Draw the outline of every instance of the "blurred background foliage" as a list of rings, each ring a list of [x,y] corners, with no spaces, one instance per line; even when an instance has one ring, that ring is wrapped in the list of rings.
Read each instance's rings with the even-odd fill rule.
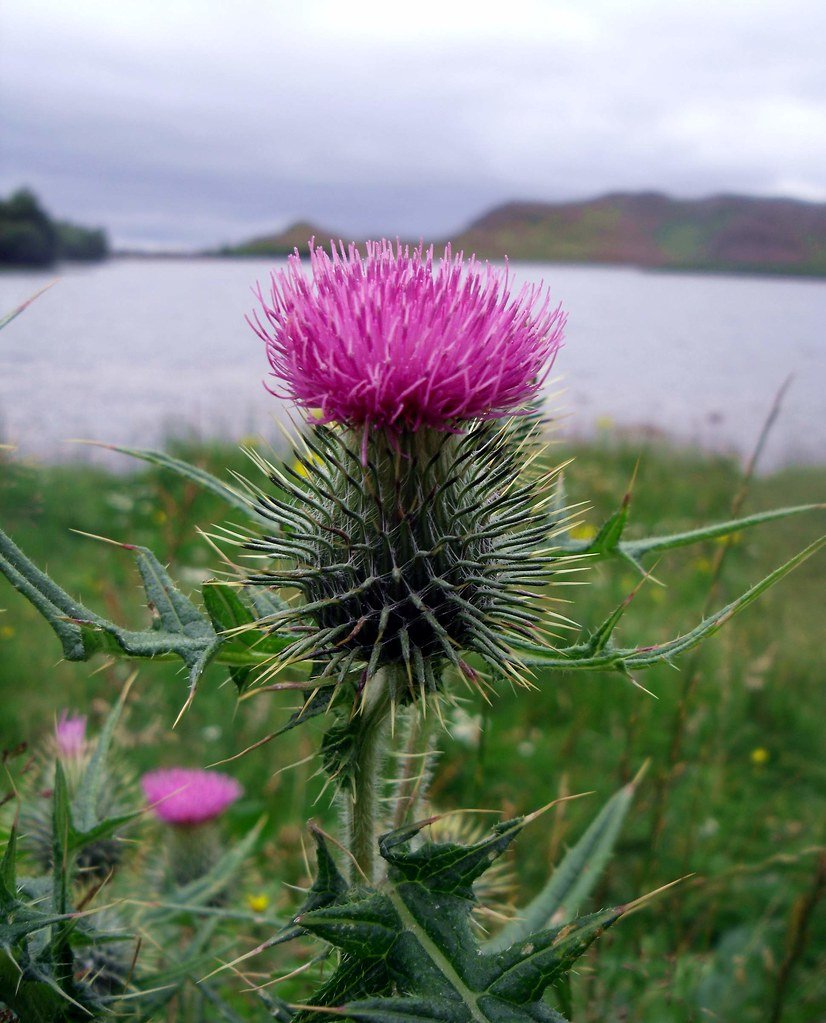
[[[588,908],[621,903],[682,876],[687,880],[603,936],[574,979],[574,1021],[594,1023],[610,1019],[658,1023],[737,1019],[743,1023],[811,1023],[826,1015],[826,981],[816,952],[826,944],[823,904],[826,807],[826,763],[823,758],[822,560],[813,558],[694,655],[646,673],[640,680],[653,696],[609,674],[538,675],[536,692],[502,690],[490,709],[462,692],[431,793],[438,808],[494,807],[510,818],[568,793],[594,792],[548,813],[516,847],[513,863],[523,892],[538,889],[551,863],[576,839],[605,799],[651,760],[608,872]],[[115,621],[143,625],[148,617],[130,555],[71,531],[78,530],[152,548],[184,587],[194,587],[221,567],[218,556],[198,533],[226,520],[225,506],[187,482],[153,467],[121,475],[85,464],[35,466],[0,451],[0,521],[17,542],[67,590]],[[578,531],[583,538],[614,509],[638,466],[629,536],[670,532],[728,517],[742,477],[738,464],[722,457],[618,440],[606,423],[599,439],[588,446],[555,445],[554,458],[577,457],[565,476],[570,500],[587,502]],[[243,907],[267,907],[277,915],[295,906],[295,895],[282,884],[307,882],[303,829],[308,816],[330,823],[338,816],[326,797],[312,805],[322,786],[312,758],[321,730],[310,724],[228,765],[246,787],[245,798],[228,814],[226,825],[240,839],[266,811],[264,840],[232,897]],[[220,667],[210,667],[194,703],[173,732],[171,727],[186,695],[185,679],[174,663],[142,666],[131,695],[124,754],[138,771],[169,764],[204,766],[232,756],[284,722],[292,703],[288,694],[254,696],[240,703]],[[48,733],[61,708],[79,709],[101,720],[120,691],[130,667],[60,663],[58,643],[34,609],[0,580],[0,744],[8,751]],[[708,600],[719,544],[670,553],[659,562],[619,628],[623,646],[661,641],[696,625]],[[815,514],[757,529],[734,539],[712,605],[721,606],[822,532],[822,515]],[[598,622],[638,581],[630,571],[611,562],[592,568],[559,593],[572,600],[569,615],[582,626]],[[791,468],[752,482],[743,513],[817,500],[824,494],[826,468]],[[250,465],[236,449],[177,443],[174,451],[222,476],[229,468],[250,474]],[[264,980],[278,964],[263,957],[254,964]]]

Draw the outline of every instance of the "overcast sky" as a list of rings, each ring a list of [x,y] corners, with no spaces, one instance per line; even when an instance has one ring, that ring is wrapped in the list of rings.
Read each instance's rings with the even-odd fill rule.
[[[584,197],[610,190],[659,189],[686,197],[728,191],[826,199],[826,4],[821,0],[498,0],[418,0],[407,4],[384,0],[4,0],[0,16],[0,192],[29,183],[54,213],[107,226],[117,243],[205,245],[246,238],[306,218],[349,236],[379,233],[444,237],[493,204],[515,198],[553,200]]]

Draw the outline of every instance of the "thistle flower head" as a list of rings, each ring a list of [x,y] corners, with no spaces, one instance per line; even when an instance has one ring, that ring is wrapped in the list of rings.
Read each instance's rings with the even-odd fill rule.
[[[271,390],[307,410],[321,410],[321,421],[409,433],[427,427],[447,432],[463,421],[495,418],[525,411],[539,391],[561,341],[565,318],[541,286],[525,285],[514,298],[508,291],[508,272],[446,250],[436,266],[432,249],[412,248],[383,240],[366,243],[366,256],[354,244],[327,252],[310,244],[311,281],[304,275],[298,253],[289,258],[287,268],[272,274],[269,299],[258,289],[262,314],[249,321],[265,344],[276,385]]]
[[[197,825],[213,820],[225,811],[242,793],[242,787],[236,779],[218,772],[177,767],[157,770],[142,775],[141,787],[156,816],[164,822],[174,826],[184,827]]]
[[[249,585],[291,590],[299,599],[277,602],[258,624],[291,638],[273,663],[272,672],[289,663],[310,661],[316,694],[307,706],[340,708],[351,690],[355,707],[379,688],[395,706],[440,692],[448,666],[479,689],[488,683],[464,656],[473,655],[495,673],[520,683],[524,676],[518,645],[541,641],[543,618],[536,604],[559,567],[551,539],[565,517],[546,494],[556,475],[539,461],[542,425],[535,400],[561,341],[565,318],[541,287],[525,286],[515,297],[508,293],[508,273],[446,251],[435,266],[432,251],[381,241],[328,253],[311,247],[312,280],[303,275],[297,253],[273,279],[269,300],[258,289],[263,313],[250,322],[265,342],[281,395],[321,413],[296,448],[297,467],[281,467],[256,459],[277,490],[272,494],[253,488],[257,512],[275,528],[240,541],[262,567],[245,575]],[[328,731],[323,750],[325,769],[342,784],[349,783],[351,731],[347,717]]]
[[[87,718],[83,715],[70,715],[65,709],[61,714],[55,726],[55,740],[58,756],[65,759],[73,759],[81,756],[86,751],[86,736]]]

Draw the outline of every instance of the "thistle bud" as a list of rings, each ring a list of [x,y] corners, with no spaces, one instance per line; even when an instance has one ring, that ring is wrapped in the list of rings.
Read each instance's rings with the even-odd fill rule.
[[[53,731],[44,744],[39,757],[41,764],[38,790],[28,794],[20,812],[25,844],[42,870],[51,870],[53,853],[53,816],[52,797],[56,762],[60,762],[70,798],[74,800],[88,766],[96,743],[87,736],[87,718],[64,710],[60,714]],[[122,862],[125,848],[123,840],[117,834],[94,839],[79,847],[74,855],[75,881],[82,885],[96,885],[114,873]],[[97,797],[96,813],[100,819],[125,813],[131,805],[131,780],[118,767],[107,771],[106,784],[100,788]]]

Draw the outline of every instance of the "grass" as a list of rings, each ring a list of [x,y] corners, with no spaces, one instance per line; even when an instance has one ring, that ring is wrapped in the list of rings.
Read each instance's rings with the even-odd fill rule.
[[[826,1015],[826,983],[815,952],[826,940],[826,919],[812,911],[826,818],[826,764],[824,760],[823,557],[808,562],[709,643],[698,659],[651,671],[641,679],[653,697],[615,676],[597,674],[540,676],[536,693],[504,690],[489,711],[467,699],[465,713],[485,719],[482,741],[447,739],[433,791],[438,807],[485,806],[511,815],[542,805],[561,793],[594,792],[545,815],[519,843],[514,861],[523,889],[535,890],[562,849],[577,837],[603,801],[647,760],[651,762],[612,862],[592,905],[627,902],[683,875],[692,875],[604,936],[574,978],[576,1023],[618,1020],[658,1023],[737,1019],[739,1023],[809,1023]],[[192,587],[216,568],[217,558],[196,532],[226,518],[218,501],[159,470],[117,476],[89,466],[29,466],[7,459],[0,474],[0,524],[67,589],[118,621],[146,620],[129,554],[70,532],[79,530],[151,547]],[[210,669],[189,713],[170,731],[185,694],[185,681],[173,664],[142,667],[130,702],[128,757],[138,771],[163,763],[209,764],[230,756],[284,721],[289,699],[258,697],[239,706],[220,669]],[[60,663],[58,642],[26,602],[0,581],[0,746],[37,741],[64,706],[87,710],[98,720],[122,686],[129,668]],[[266,895],[276,913],[295,904],[280,880],[302,880],[301,830],[308,815],[332,823],[336,811],[324,802],[310,806],[321,785],[310,762],[285,773],[279,769],[312,753],[320,732],[309,728],[264,747],[232,765],[247,792],[226,822],[239,835],[265,810],[269,814],[262,851],[240,883],[236,899]],[[676,530],[727,516],[740,477],[736,465],[722,458],[654,447],[642,453],[633,504],[633,530],[640,534]],[[655,643],[696,625],[708,593],[716,544],[672,554],[658,564],[655,575],[668,586],[645,584],[620,628],[623,643]],[[814,514],[745,533],[729,552],[716,604],[728,601],[823,531],[823,515]],[[615,506],[633,474],[640,450],[606,442],[557,453],[577,456],[567,478],[570,499],[590,502],[585,522],[594,526]],[[824,499],[826,468],[800,468],[753,481],[745,512]],[[638,581],[621,565],[605,565],[588,572],[587,585],[567,590],[573,619],[594,624]],[[185,450],[218,474],[243,462],[234,450]]]

